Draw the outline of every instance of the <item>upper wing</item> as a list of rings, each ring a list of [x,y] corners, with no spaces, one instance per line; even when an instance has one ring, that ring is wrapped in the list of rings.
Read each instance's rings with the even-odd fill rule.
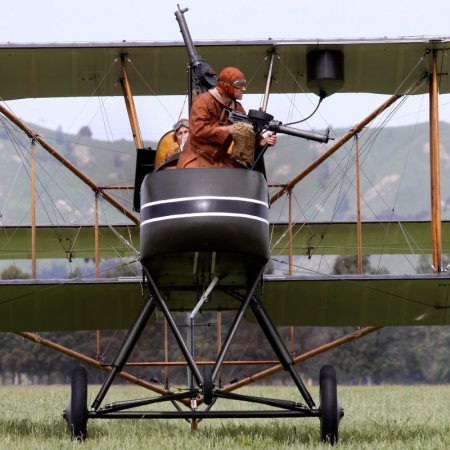
[[[0,44],[0,95],[4,100],[26,98],[52,97],[105,96],[123,95],[118,82],[121,76],[120,56],[125,54],[131,65],[129,73],[134,95],[163,95],[186,94],[187,88],[186,68],[188,59],[184,44],[179,42],[122,42],[116,43],[54,44]],[[412,84],[431,71],[430,51],[434,49],[446,50],[450,44],[447,37],[422,38],[344,40],[300,40],[216,41],[195,43],[199,53],[217,72],[226,66],[239,66],[249,79],[249,93],[260,93],[265,91],[267,71],[267,55],[275,50],[277,57],[273,75],[272,92],[279,93],[292,92],[295,82],[300,83],[305,92],[311,92],[306,82],[307,75],[306,56],[312,50],[340,50],[344,57],[344,82],[340,92],[363,92],[389,94],[402,94],[408,92]],[[441,52],[439,67],[440,73],[448,73],[449,66],[445,52]],[[440,93],[450,92],[450,77],[441,77],[440,82]],[[426,85],[414,93],[425,93],[427,89]]]

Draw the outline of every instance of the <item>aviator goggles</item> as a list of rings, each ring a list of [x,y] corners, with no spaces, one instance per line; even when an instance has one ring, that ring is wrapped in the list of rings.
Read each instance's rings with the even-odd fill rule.
[[[225,81],[225,83],[229,84],[238,89],[246,88],[247,83],[245,79],[237,79],[239,80],[229,81]]]
[[[190,128],[189,127],[189,122],[186,120],[179,120],[173,127],[173,131],[177,131],[182,127]]]

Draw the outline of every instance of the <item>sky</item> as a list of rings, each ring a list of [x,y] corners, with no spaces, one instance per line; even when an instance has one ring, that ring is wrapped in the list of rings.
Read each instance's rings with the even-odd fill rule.
[[[450,36],[450,2],[446,0],[431,0],[425,3],[417,0],[380,0],[368,2],[361,0],[324,0],[315,2],[299,0],[228,2],[189,0],[179,6],[190,11],[185,15],[193,40],[285,39],[368,38],[411,36]],[[121,2],[114,0],[79,0],[75,1],[55,0],[15,0],[2,10],[2,25],[0,29],[0,43],[52,43],[125,41],[181,41],[182,39],[174,14],[178,3],[168,1],[132,0]],[[77,99],[68,107],[63,105],[61,100],[33,100],[8,102],[8,106],[23,120],[52,128],[62,127],[63,131],[76,133],[81,126],[89,124],[94,133],[94,137],[109,138],[110,131],[106,130],[97,103],[87,99]],[[136,99],[136,106],[144,139],[156,139],[185,112],[183,98],[162,98],[155,99]],[[350,126],[358,122],[384,101],[382,96],[358,94],[351,106],[349,100],[345,96],[323,104],[319,118],[325,122],[324,126]],[[113,112],[108,121],[117,138],[129,138],[130,132],[122,99],[111,99],[107,102]],[[402,114],[395,125],[417,120],[417,110],[427,108],[417,98],[415,104]],[[256,100],[247,95],[243,102],[245,109],[257,108]],[[314,107],[312,100],[304,100],[303,105],[305,116]],[[441,118],[450,122],[450,107],[445,107],[445,98]],[[282,107],[269,104],[269,111],[278,118]]]

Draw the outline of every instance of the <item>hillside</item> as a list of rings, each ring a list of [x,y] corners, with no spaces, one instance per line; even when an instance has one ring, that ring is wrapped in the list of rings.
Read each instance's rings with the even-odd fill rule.
[[[51,130],[29,124],[37,133],[95,183],[101,186],[120,185],[134,185],[135,151],[133,142],[123,140],[108,142],[91,139],[88,127],[83,127],[78,134],[66,134],[59,130]],[[42,148],[38,144],[36,152],[37,224],[93,223],[94,196],[90,188],[84,185],[80,180]],[[4,224],[30,224],[29,202],[30,196],[30,140],[16,130],[0,127],[0,157],[4,174],[0,181],[0,204]],[[105,202],[101,202],[101,222],[106,223],[113,221],[125,222],[128,221]],[[132,191],[108,191],[124,202],[132,210]]]
[[[361,168],[362,213],[364,220],[392,219],[415,220],[429,218],[429,172],[428,123],[415,126],[388,127],[381,130],[368,129],[361,133],[359,145]],[[294,190],[294,217],[301,221],[354,220],[356,213],[354,149],[353,139],[303,180]],[[134,183],[135,150],[132,142],[123,140],[111,142],[90,139],[88,127],[83,127],[78,134],[66,134],[59,130],[50,130],[30,124],[46,140],[98,185],[129,185]],[[38,146],[36,151],[38,204],[37,220],[39,224],[93,223],[94,194],[44,150]],[[0,180],[0,208],[4,224],[30,224],[30,142],[24,135],[9,125],[0,124],[0,155],[3,175]],[[331,141],[326,145],[287,136],[279,135],[277,148],[269,149],[265,158],[269,182],[284,183],[293,178],[337,141]],[[441,123],[441,175],[442,219],[450,219],[450,124]],[[101,222],[106,223],[112,221],[124,222],[123,218],[102,201]],[[272,219],[287,221],[287,209],[283,198],[272,207]],[[131,210],[132,191],[111,191],[111,193],[126,202]],[[334,129],[332,134],[338,139],[348,130]],[[155,147],[155,142],[144,145]]]
[[[363,220],[422,220],[430,218],[430,175],[428,125],[424,123],[416,126],[388,127],[381,130],[367,129],[360,135],[359,148],[361,171],[361,211]],[[354,220],[356,216],[356,191],[355,187],[356,171],[354,162],[355,154],[353,139],[299,183],[295,190],[295,217],[308,221],[341,221]],[[275,183],[282,183],[292,179],[337,141],[331,141],[326,145],[280,136],[278,148],[268,151],[266,159],[269,180]],[[441,123],[440,133],[442,218],[448,220],[450,215],[450,124]],[[336,140],[345,134],[346,129],[335,129]],[[275,203],[273,209],[277,211],[281,208]]]

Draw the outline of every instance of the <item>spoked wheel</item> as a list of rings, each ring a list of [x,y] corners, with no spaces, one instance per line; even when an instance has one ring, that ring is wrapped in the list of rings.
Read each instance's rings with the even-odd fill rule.
[[[87,435],[87,423],[88,419],[87,398],[87,372],[85,368],[80,365],[72,370],[71,385],[71,394],[68,406],[64,412],[63,416],[67,423],[71,434],[72,439],[81,440],[85,440]]]
[[[337,392],[336,373],[334,368],[329,365],[321,367],[320,374],[320,411],[321,433],[321,440],[332,445],[336,444],[338,441],[338,430],[340,420],[343,415],[343,411],[338,402],[337,397]]]
[[[211,366],[204,366],[203,373],[203,388],[204,402],[207,406],[208,405],[212,404],[213,400],[213,389],[212,372],[213,370]]]

